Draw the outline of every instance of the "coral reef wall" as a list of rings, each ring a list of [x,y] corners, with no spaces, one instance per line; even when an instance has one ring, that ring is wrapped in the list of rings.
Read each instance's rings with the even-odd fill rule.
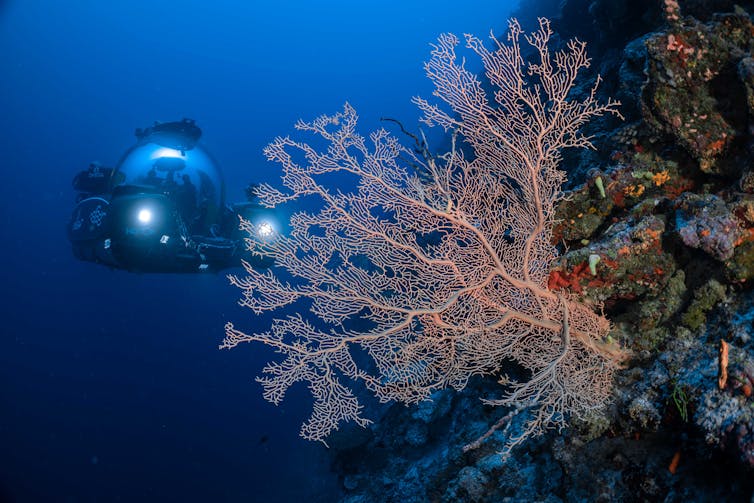
[[[754,263],[754,3],[725,1],[549,0],[523,3],[517,16],[525,27],[534,25],[534,14],[554,18],[554,29],[565,39],[575,36],[587,41],[596,69],[604,79],[603,93],[621,98],[626,122],[607,119],[592,126],[597,150],[565,159],[572,189],[559,208],[554,242],[565,253],[549,277],[549,287],[579,294],[585,302],[600,303],[614,327],[611,335],[633,351],[633,359],[618,373],[614,399],[608,411],[525,444],[504,464],[498,453],[504,438],[493,435],[477,449],[466,452],[461,448],[507,412],[480,404],[479,396],[495,397],[497,383],[479,378],[460,393],[445,390],[416,407],[393,406],[368,431],[344,429],[331,441],[333,465],[343,478],[344,501],[750,501],[754,485]]]

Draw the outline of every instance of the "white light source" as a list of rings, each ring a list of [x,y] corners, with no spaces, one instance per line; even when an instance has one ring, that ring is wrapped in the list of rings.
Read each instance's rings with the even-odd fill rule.
[[[266,221],[261,223],[257,227],[257,231],[258,235],[262,238],[267,238],[273,235],[274,229],[271,223]]]
[[[154,151],[150,157],[151,159],[166,158],[184,158],[185,156],[178,150],[166,147],[162,147]]]
[[[138,214],[137,217],[140,223],[146,224],[149,223],[152,219],[152,212],[148,209],[141,209]]]

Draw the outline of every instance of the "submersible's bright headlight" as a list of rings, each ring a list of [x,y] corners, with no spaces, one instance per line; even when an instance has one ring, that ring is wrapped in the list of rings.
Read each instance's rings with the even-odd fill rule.
[[[271,237],[274,233],[274,229],[273,225],[269,222],[264,222],[260,223],[257,227],[257,232],[260,238],[266,238]]]
[[[140,223],[146,224],[151,222],[152,218],[152,212],[148,209],[144,208],[139,211],[137,217]]]

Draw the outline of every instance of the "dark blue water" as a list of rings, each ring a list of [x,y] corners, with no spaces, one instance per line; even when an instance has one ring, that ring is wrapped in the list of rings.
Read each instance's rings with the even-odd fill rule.
[[[254,378],[270,355],[262,347],[248,346],[229,351],[217,351],[226,320],[251,329],[260,321],[236,305],[238,293],[222,275],[147,275],[115,271],[74,260],[64,230],[76,197],[70,185],[73,175],[95,159],[112,166],[134,141],[133,130],[159,120],[195,119],[204,131],[203,143],[222,164],[230,201],[243,199],[242,189],[249,181],[277,181],[279,167],[265,161],[260,150],[276,135],[292,134],[295,120],[338,111],[347,99],[360,113],[363,133],[380,125],[379,116],[393,116],[415,130],[417,115],[409,97],[432,92],[421,66],[429,53],[429,44],[441,32],[501,33],[512,3],[498,0],[345,2],[192,0],[112,1],[0,0],[0,164],[4,183],[0,189],[2,326],[0,333],[0,501],[266,501],[331,500],[337,496],[338,479],[329,472],[324,446],[302,441],[296,434],[311,405],[306,390],[295,390],[279,409],[264,401]]]

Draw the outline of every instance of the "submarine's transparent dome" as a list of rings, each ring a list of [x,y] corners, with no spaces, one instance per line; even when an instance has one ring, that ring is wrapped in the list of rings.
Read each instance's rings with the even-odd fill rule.
[[[150,141],[142,141],[127,151],[118,165],[115,177],[118,185],[146,186],[168,193],[192,186],[190,193],[195,195],[193,203],[194,208],[208,210],[213,213],[223,207],[225,194],[224,184],[218,164],[201,145],[195,145],[189,149],[181,150]]]

